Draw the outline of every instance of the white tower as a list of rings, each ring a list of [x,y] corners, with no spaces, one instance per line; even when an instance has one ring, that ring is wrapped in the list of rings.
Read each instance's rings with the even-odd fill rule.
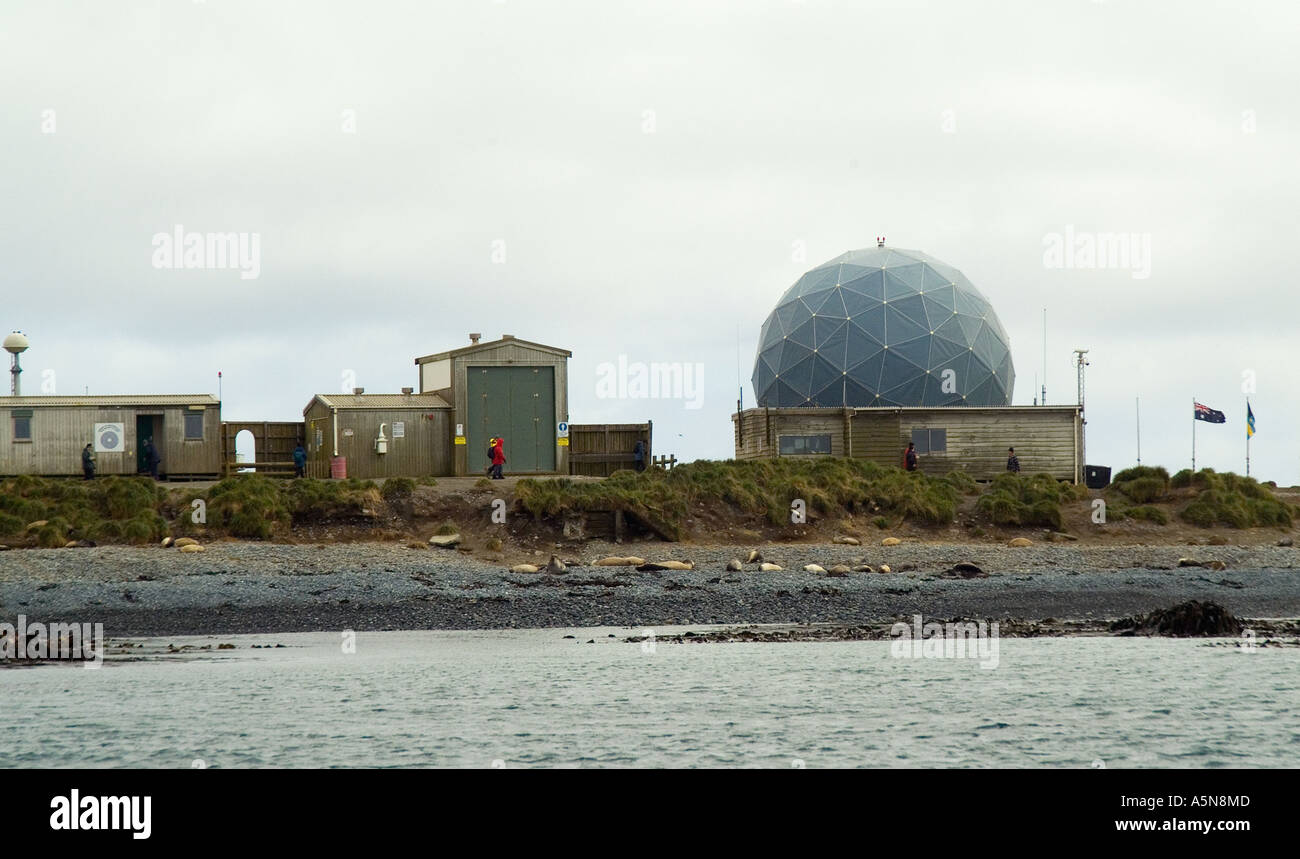
[[[19,355],[28,349],[29,343],[26,337],[19,331],[15,331],[4,338],[3,348],[11,354],[11,392],[13,396],[21,396],[20,378],[21,370]]]

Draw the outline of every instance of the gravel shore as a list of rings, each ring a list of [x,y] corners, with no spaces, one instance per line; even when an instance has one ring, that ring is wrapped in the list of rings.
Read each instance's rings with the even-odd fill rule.
[[[1023,548],[915,542],[892,547],[792,544],[760,546],[765,559],[785,567],[784,572],[725,571],[729,558],[744,558],[751,548],[652,543],[616,546],[594,543],[554,551],[560,558],[590,562],[608,555],[636,554],[649,560],[693,560],[694,571],[639,572],[629,567],[576,566],[563,575],[510,573],[506,562],[491,562],[455,551],[376,543],[293,545],[217,542],[195,555],[157,548],[108,547],[0,552],[0,620],[103,621],[108,636],[259,633],[332,630],[465,629],[763,623],[879,623],[901,616],[1100,620],[1149,611],[1189,599],[1214,600],[1243,618],[1300,617],[1300,549],[1266,546],[1148,546],[1108,547],[1047,544]],[[804,564],[864,563],[891,565],[893,572],[830,577],[801,571]],[[945,578],[942,574],[958,561],[977,564],[988,578]],[[1224,561],[1227,569],[1177,568],[1179,557]],[[535,560],[544,565],[550,550]]]

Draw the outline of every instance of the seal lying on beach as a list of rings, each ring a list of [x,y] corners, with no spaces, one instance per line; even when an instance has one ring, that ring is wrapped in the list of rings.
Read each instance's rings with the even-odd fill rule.
[[[684,562],[672,560],[667,561],[646,563],[636,566],[638,571],[691,570],[695,569],[693,562]]]

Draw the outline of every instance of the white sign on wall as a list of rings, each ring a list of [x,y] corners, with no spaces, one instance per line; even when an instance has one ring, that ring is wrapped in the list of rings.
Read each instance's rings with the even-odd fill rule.
[[[122,452],[125,448],[125,435],[123,423],[94,423],[94,451],[99,452]]]
[[[403,438],[405,434],[405,425],[403,421],[398,421],[393,423],[392,428],[392,434],[394,439]]]
[[[557,438],[569,438],[569,424],[566,422],[557,422]]]

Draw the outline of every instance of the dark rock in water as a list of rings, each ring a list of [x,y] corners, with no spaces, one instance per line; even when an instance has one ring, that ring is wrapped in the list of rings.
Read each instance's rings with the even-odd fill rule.
[[[1110,625],[1110,630],[1125,635],[1157,635],[1173,637],[1201,637],[1239,635],[1243,628],[1241,623],[1230,611],[1215,603],[1192,600],[1169,608],[1119,620]]]
[[[562,637],[565,639],[575,639],[575,636],[571,635],[566,635]]]

